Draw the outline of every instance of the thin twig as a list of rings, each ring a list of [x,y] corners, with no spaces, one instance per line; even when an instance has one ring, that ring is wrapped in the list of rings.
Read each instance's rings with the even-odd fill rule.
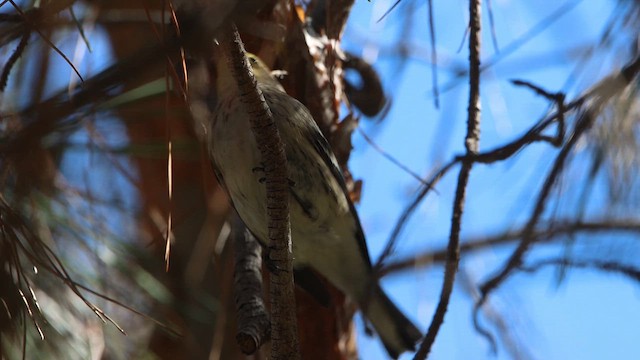
[[[531,235],[535,243],[549,243],[557,238],[582,233],[590,234],[602,232],[614,232],[636,234],[640,234],[640,220],[601,219],[588,221],[565,219],[567,220],[556,220],[548,224],[546,223],[539,226],[541,230],[537,230]],[[447,248],[446,247],[392,262],[381,269],[378,275],[383,276],[396,272],[434,265],[446,262],[447,256]],[[467,253],[489,249],[502,245],[510,244],[522,238],[525,229],[521,228],[492,235],[468,239],[461,242],[460,249],[461,253]]]
[[[387,152],[371,138],[370,138],[360,126],[357,126],[358,131],[367,143],[373,147],[378,153],[405,172],[411,176],[416,180],[426,186],[427,182],[420,177],[417,173],[412,170],[406,165],[392,155]]]
[[[435,26],[433,4],[433,0],[428,0],[428,7],[429,29],[430,38],[431,54],[431,61],[432,83],[432,89],[434,96],[434,104],[436,108],[439,108],[439,100],[438,73],[438,69],[436,43]]]
[[[384,19],[398,6],[401,1],[402,0],[396,0],[392,6],[375,22],[378,23],[382,21]]]
[[[141,50],[106,69],[84,82],[82,86],[70,97],[69,97],[66,89],[55,94],[46,100],[35,103],[21,110],[19,114],[24,125],[19,132],[10,135],[0,141],[0,154],[5,155],[23,150],[25,146],[32,143],[27,139],[38,139],[63,126],[62,121],[67,119],[71,114],[90,105],[94,105],[107,98],[109,91],[113,89],[114,85],[129,80],[143,69],[163,60],[166,53],[177,50],[180,43],[178,38],[171,38],[164,44],[155,44]],[[0,119],[8,114],[0,114]]]
[[[472,155],[467,154],[457,156],[439,170],[430,180],[425,182],[411,203],[405,209],[398,220],[386,247],[390,250],[398,240],[399,236],[409,220],[429,192],[453,166],[462,161],[469,158],[475,162],[486,163],[492,163],[504,160],[512,156],[526,145],[536,141],[545,141],[554,144],[554,140],[544,136],[543,132],[554,122],[558,122],[558,133],[564,133],[564,119],[568,113],[581,107],[588,101],[609,93],[614,94],[620,91],[619,86],[621,82],[628,83],[637,73],[640,66],[640,57],[636,57],[623,71],[602,80],[589,91],[567,104],[562,101],[558,102],[558,110],[542,119],[524,134],[511,142],[492,150]],[[385,252],[378,262],[378,266],[390,255]]]
[[[601,271],[617,273],[621,274],[636,282],[640,282],[640,268],[630,265],[621,264],[621,263],[613,261],[589,260],[581,261],[562,258],[556,258],[552,259],[546,259],[527,266],[521,266],[518,270],[528,273],[534,273],[547,266],[559,266],[581,268],[594,268]]]
[[[501,61],[518,50],[536,37],[549,27],[553,23],[569,12],[584,0],[574,0],[576,1],[566,3],[551,14],[532,27],[524,34],[510,43],[503,47],[501,51],[485,59],[481,68],[481,72],[484,72],[485,70],[494,66]],[[449,91],[461,84],[461,78],[463,78],[467,75],[466,72],[460,72],[457,77],[440,86],[439,89],[441,94]]]
[[[28,43],[31,33],[30,31],[26,31],[21,38],[16,48],[7,61],[4,66],[1,74],[0,75],[0,92],[4,92],[7,84],[10,73],[13,67],[17,61],[23,53]]]
[[[41,31],[36,25],[31,23],[30,20],[17,4],[16,6],[13,0],[9,0],[9,1],[20,15],[23,16],[25,21],[31,30],[33,30],[38,33],[44,42],[46,43],[68,63],[71,68],[76,74],[80,80],[84,82],[84,78],[83,78],[78,70],[71,60]]]
[[[430,181],[424,182],[420,190],[414,199],[414,200],[405,210],[401,215],[396,224],[382,254],[375,265],[376,273],[382,268],[385,261],[392,253],[399,238],[399,236],[418,206],[426,196],[444,176],[451,168],[459,162],[459,159],[455,159],[439,169],[429,180]]]
[[[458,183],[454,202],[449,241],[447,249],[447,261],[445,267],[444,279],[439,301],[431,323],[414,359],[426,359],[444,320],[453,288],[458,267],[460,255],[459,243],[462,217],[468,181],[473,164],[472,160],[466,159],[462,163],[458,179]],[[469,30],[469,45],[470,91],[468,109],[467,134],[465,140],[465,148],[468,155],[477,154],[479,148],[480,130],[480,60],[481,38],[481,10],[482,4],[481,0],[471,0],[469,6],[470,17]]]
[[[5,239],[4,243],[9,246],[12,257],[12,266],[15,270],[16,280],[24,289],[28,289],[32,296],[28,298],[23,290],[19,289],[20,294],[29,315],[42,337],[44,335],[35,317],[35,312],[32,307],[39,311],[39,307],[29,281],[21,270],[23,266],[20,262],[20,254],[26,257],[33,265],[45,270],[58,278],[90,308],[101,321],[112,323],[121,333],[126,334],[122,328],[101,309],[86,298],[80,290],[84,290],[113,303],[121,306],[162,326],[175,334],[173,330],[148,316],[116,300],[92,290],[74,281],[62,262],[51,248],[36,235],[32,231],[21,215],[15,212],[4,199],[0,196],[0,230],[2,234],[0,239]]]
[[[499,53],[499,49],[496,32],[492,2],[492,0],[487,0],[487,6],[489,21],[491,31],[491,36],[494,49],[495,53]]]
[[[475,305],[474,317],[477,317],[479,308],[483,305],[490,293],[503,283],[510,274],[521,265],[524,256],[529,249],[533,242],[533,233],[547,205],[549,196],[564,167],[566,160],[581,136],[592,124],[594,117],[589,111],[585,111],[576,124],[575,129],[565,145],[563,147],[555,160],[552,168],[547,177],[539,194],[532,214],[523,232],[522,240],[505,265],[493,276],[480,287],[481,296],[477,301]],[[488,333],[487,329],[483,329],[481,333]],[[479,323],[475,321],[477,327]]]
[[[533,242],[534,231],[543,214],[550,194],[564,167],[566,160],[582,135],[590,129],[595,119],[609,100],[628,86],[640,71],[640,56],[619,72],[603,80],[585,95],[593,97],[593,101],[580,115],[569,138],[558,154],[537,198],[535,206],[524,230],[522,239],[518,246],[511,255],[505,265],[493,276],[480,287],[482,297],[475,303],[474,320],[477,330],[485,334],[489,332],[478,325],[478,311],[491,292],[498,288],[514,271],[522,265],[523,259]]]

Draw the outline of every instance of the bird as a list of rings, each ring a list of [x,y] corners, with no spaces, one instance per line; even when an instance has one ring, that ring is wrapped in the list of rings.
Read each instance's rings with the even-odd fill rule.
[[[380,338],[389,355],[393,358],[406,351],[413,351],[417,342],[422,336],[417,327],[402,313],[381,288],[374,274],[363,231],[358,215],[349,195],[335,156],[309,111],[305,106],[286,92],[264,63],[255,55],[247,54],[257,83],[271,111],[285,148],[290,192],[290,217],[293,261],[294,269],[312,268],[359,305],[364,315]],[[239,90],[223,55],[215,58],[215,104],[211,105],[212,112],[207,137],[209,153],[216,177],[228,194],[233,206],[248,229],[264,245],[268,244],[268,236],[264,166],[252,131],[247,110],[240,100]]]

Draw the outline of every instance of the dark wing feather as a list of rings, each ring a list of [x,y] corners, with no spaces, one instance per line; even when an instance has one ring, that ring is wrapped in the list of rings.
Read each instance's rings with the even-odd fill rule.
[[[292,116],[307,117],[310,121],[301,124],[297,124],[304,137],[314,148],[329,169],[341,188],[346,199],[349,205],[350,211],[353,216],[356,227],[356,231],[355,236],[361,251],[369,267],[371,267],[371,262],[361,224],[354,206],[349,196],[344,178],[326,138],[322,134],[316,123],[306,107],[293,98],[281,91],[269,91],[265,93],[266,97],[277,96],[285,96],[289,98],[286,101],[294,101],[300,105],[296,107],[298,112],[303,112],[303,114],[289,114]],[[285,101],[275,101],[271,100],[270,105],[274,103],[280,103]],[[289,111],[285,106],[281,107],[286,111]]]
[[[338,167],[334,156],[326,139],[317,127],[315,127],[315,132],[311,127],[307,133],[305,130],[305,137],[311,142],[318,153],[327,165],[339,184],[349,205],[350,211],[354,218],[356,226],[356,236],[362,253],[364,254],[367,263],[371,268],[371,262],[361,224],[357,213],[349,195],[344,178],[341,171]]]

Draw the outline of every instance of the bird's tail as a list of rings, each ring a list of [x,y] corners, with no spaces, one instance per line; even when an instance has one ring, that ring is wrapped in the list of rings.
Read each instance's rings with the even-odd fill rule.
[[[391,357],[395,359],[404,351],[413,351],[417,342],[423,336],[417,328],[396,306],[388,297],[380,287],[376,284],[376,288],[373,292],[372,296],[368,299],[366,304],[362,304],[365,316],[373,326]]]

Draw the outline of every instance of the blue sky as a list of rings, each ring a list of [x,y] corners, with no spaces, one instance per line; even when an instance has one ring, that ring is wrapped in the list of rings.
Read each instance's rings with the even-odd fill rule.
[[[440,109],[436,109],[432,98],[426,2],[403,1],[385,21],[375,23],[393,2],[357,0],[345,33],[343,47],[374,62],[393,101],[389,115],[381,124],[362,120],[361,127],[382,148],[419,174],[424,175],[462,150],[468,92],[465,80],[440,96]],[[551,91],[564,90],[572,97],[603,77],[611,66],[619,67],[624,60],[597,53],[582,61],[586,45],[595,43],[612,13],[614,0],[559,1],[547,0],[528,2],[509,0],[493,0],[496,34],[501,51],[559,8],[576,4],[571,10],[484,74],[482,90],[483,115],[481,149],[489,149],[515,138],[547,112],[547,101],[507,82],[512,78],[527,79]],[[636,336],[640,322],[640,289],[622,277],[587,271],[570,271],[565,282],[557,287],[555,270],[547,269],[534,274],[513,276],[491,299],[536,359],[633,359],[640,349]],[[462,228],[462,237],[486,234],[522,223],[530,213],[534,194],[540,189],[541,174],[547,172],[557,150],[541,144],[532,146],[508,161],[488,166],[476,166],[472,172]],[[363,196],[358,208],[373,259],[378,257],[399,215],[417,187],[415,179],[385,159],[356,132],[350,166],[355,177],[364,180]],[[495,358],[490,354],[487,342],[476,334],[471,323],[473,301],[460,285],[459,277],[444,324],[433,349],[431,359],[509,359],[508,353],[502,347]],[[448,235],[457,168],[425,200],[401,237],[396,258],[443,246]],[[436,267],[384,278],[383,283],[388,293],[424,331],[429,323],[441,288],[442,268]],[[452,78],[451,66],[466,67],[467,44],[458,52],[465,35],[468,1],[434,1],[438,54],[440,61],[439,84],[448,84]],[[477,285],[502,265],[512,246],[463,257],[460,269]],[[96,161],[106,161],[71,152],[65,156],[62,167],[70,182],[96,184],[108,177],[86,169],[96,169]],[[561,192],[567,197],[556,208],[559,213],[572,214],[576,196],[567,185],[583,177],[588,163],[577,160],[565,178]],[[399,59],[383,50],[395,44],[402,29],[410,20],[414,22],[407,36],[401,36],[415,52],[401,72]],[[80,68],[83,74],[104,67],[110,58],[107,47],[94,46],[94,53],[84,59]],[[377,339],[367,337],[360,331],[361,359],[386,359],[386,354]],[[50,83],[52,91],[68,84],[71,72],[61,58],[53,56],[52,64],[62,71]],[[485,59],[495,55],[485,5],[483,51]],[[589,212],[595,215],[606,200],[603,181],[598,181]],[[132,206],[135,199],[127,196],[132,190],[123,178],[108,185]],[[130,213],[115,219],[97,205],[93,210],[116,230]],[[124,129],[115,122],[109,122],[110,141],[123,138]],[[77,44],[74,40],[61,45],[65,53],[73,54]],[[559,254],[559,248],[551,246],[531,255]],[[581,63],[584,69],[572,81],[568,75]],[[592,252],[621,250],[598,245],[588,250]],[[72,140],[83,143],[87,136],[77,133]],[[633,239],[617,237],[611,242],[622,243]],[[91,35],[95,44],[101,34],[97,31]],[[593,244],[600,238],[579,238]],[[411,19],[404,11],[412,6]]]
[[[436,109],[431,94],[431,75],[426,2],[403,1],[385,21],[375,23],[394,1],[359,1],[355,4],[344,38],[343,48],[374,62],[393,101],[390,113],[382,123],[362,121],[361,126],[383,149],[422,176],[462,151],[468,94],[466,79],[440,96],[440,109]],[[549,108],[547,102],[524,89],[515,87],[507,81],[514,78],[529,80],[551,91],[565,91],[570,98],[603,77],[612,66],[619,68],[625,60],[613,58],[602,51],[583,59],[587,45],[596,44],[614,9],[614,1],[529,1],[493,0],[496,39],[501,52],[548,16],[563,7],[571,9],[521,47],[483,74],[481,149],[489,149],[515,138],[537,121]],[[539,359],[632,359],[640,350],[640,344],[634,337],[640,322],[640,290],[621,276],[573,270],[560,286],[556,285],[556,270],[546,269],[535,274],[514,276],[490,300],[512,325],[533,357]],[[557,150],[541,143],[526,149],[510,160],[488,166],[476,166],[472,172],[462,228],[462,237],[495,233],[498,229],[513,228],[528,218],[532,208],[532,198],[540,188],[541,175],[547,172]],[[373,259],[377,258],[399,215],[417,187],[416,180],[385,159],[356,133],[350,166],[355,176],[364,180],[362,200],[358,207]],[[448,235],[457,168],[455,168],[422,204],[401,238],[397,257],[409,256],[417,251],[442,247]],[[474,332],[471,322],[472,301],[462,288],[458,283],[443,326],[433,350],[431,359],[492,359],[488,344]],[[434,1],[440,86],[452,80],[451,63],[466,68],[467,48],[465,29],[467,18],[467,1]],[[438,267],[383,279],[386,289],[424,330],[428,326],[440,292],[442,268]],[[502,265],[512,246],[462,257],[461,269],[478,285]],[[576,195],[569,185],[584,178],[588,163],[578,157],[559,188],[564,199],[550,208],[569,217],[575,212]],[[385,359],[386,355],[378,341],[360,334],[362,359]],[[483,9],[483,59],[495,56],[485,3]],[[400,72],[400,58],[390,55],[387,48],[403,41],[415,50]],[[603,182],[599,179],[587,213],[596,216],[606,200]],[[531,256],[535,257],[562,253],[559,247],[549,246]],[[510,358],[504,348],[500,348],[496,359]],[[402,27],[409,22],[412,29],[402,36]],[[581,238],[577,241],[594,242],[600,238]],[[569,76],[576,68],[581,69],[574,78]],[[611,46],[623,46],[621,40]],[[464,48],[457,52],[464,39]]]

